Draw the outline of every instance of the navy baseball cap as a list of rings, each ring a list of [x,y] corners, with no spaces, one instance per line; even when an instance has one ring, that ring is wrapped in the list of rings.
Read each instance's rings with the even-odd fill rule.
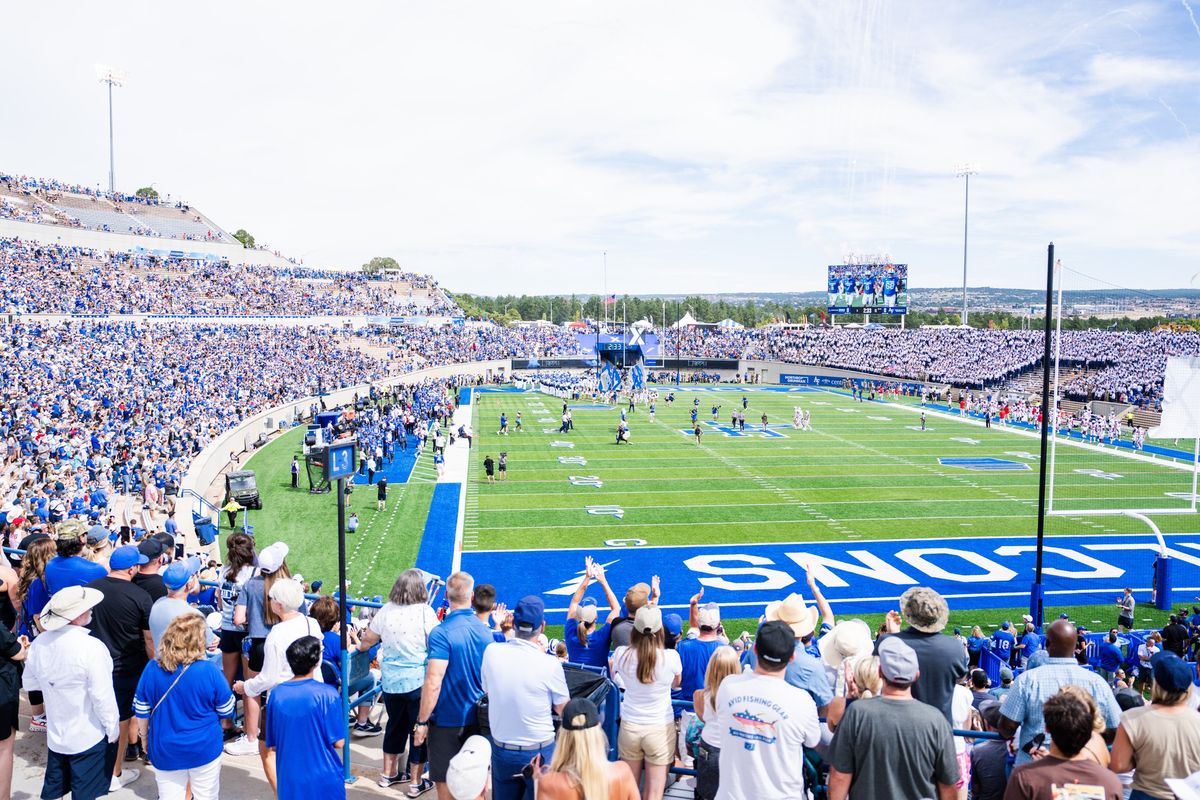
[[[529,595],[519,601],[513,613],[513,620],[516,630],[524,632],[532,632],[538,630],[544,623],[544,603],[539,596]]]
[[[109,561],[110,568],[114,570],[121,570],[130,568],[148,563],[149,559],[139,551],[138,547],[133,545],[127,545],[117,548],[111,553]]]

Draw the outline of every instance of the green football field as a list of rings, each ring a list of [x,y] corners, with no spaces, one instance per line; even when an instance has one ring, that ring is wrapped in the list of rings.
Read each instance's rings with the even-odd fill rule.
[[[634,555],[624,544],[658,555],[727,548],[774,557],[767,549],[822,542],[854,547],[854,542],[888,542],[956,539],[968,548],[991,553],[988,537],[1032,536],[1036,529],[1039,442],[1036,436],[926,411],[926,430],[920,430],[920,408],[903,398],[897,403],[860,403],[835,390],[772,391],[684,386],[669,407],[662,388],[654,422],[642,404],[629,416],[632,444],[614,444],[620,408],[574,409],[575,429],[566,435],[557,432],[562,400],[536,392],[475,392],[473,403],[475,439],[469,462],[461,542],[464,566],[477,574],[506,553],[529,555],[526,561],[483,578],[514,589],[548,591],[570,578],[583,551],[608,560]],[[300,449],[300,429],[285,434],[255,455],[247,466],[257,471],[266,507],[250,516],[260,542],[288,541],[292,568],[332,586],[337,566],[335,498],[290,490],[289,462]],[[387,511],[376,512],[371,492],[362,486],[351,500],[361,519],[359,531],[348,538],[348,572],[354,597],[385,594],[400,571],[414,565],[433,496],[434,471],[427,451],[406,485],[393,484]],[[1056,452],[1056,508],[1183,508],[1190,489],[1190,473],[1153,460],[1127,458],[1107,448],[1062,445]],[[1144,524],[1122,517],[1049,517],[1046,530],[1050,537],[1111,537],[1148,532]],[[986,626],[1017,617],[1023,600],[1009,595],[985,602],[993,611],[970,610],[965,600],[952,601],[956,623],[974,620]],[[1047,613],[1064,611],[1089,622],[1109,619],[1110,609],[1065,595],[1047,598]],[[675,560],[661,565],[675,595],[687,596],[698,587]],[[509,454],[506,480],[487,484],[481,467],[485,455]],[[1155,516],[1164,533],[1197,531],[1197,516]],[[727,436],[731,413],[745,396],[748,435]],[[743,611],[729,610],[729,624],[752,626],[761,606],[745,601]],[[946,459],[995,459],[1000,469],[969,469],[944,463]],[[520,410],[525,430],[497,435],[500,412],[513,419]],[[791,425],[795,406],[811,411],[813,431],[795,430]],[[1139,624],[1159,624],[1146,594],[1139,606]],[[689,429],[694,399],[704,432],[698,445]],[[1011,588],[1028,591],[1023,572]],[[711,425],[713,404],[719,405],[717,425]],[[854,581],[844,594],[859,595]],[[603,510],[620,508],[619,519]]]
[[[632,444],[614,444],[620,409],[572,411],[576,428],[567,435],[556,433],[563,401],[544,394],[479,393],[475,398],[476,457],[472,460],[463,551],[602,547],[619,525],[580,514],[587,503],[620,506],[619,536],[660,545],[1032,535],[1036,528],[1039,440],[1034,436],[930,412],[921,432],[919,409],[911,403],[860,403],[839,392],[819,390],[783,392],[684,389],[671,407],[660,398],[653,423],[643,405],[629,415]],[[1191,488],[1190,473],[1165,465],[1124,457],[1107,448],[1059,445],[1055,465],[1056,509],[1183,508]],[[1078,516],[1048,518],[1047,534],[1146,533],[1146,526],[1127,518]],[[482,458],[508,452],[508,480],[492,485],[483,482]],[[711,425],[713,404],[718,404],[717,424],[726,427],[746,397],[747,435],[734,437]],[[1157,517],[1163,532],[1196,530],[1195,516]],[[497,435],[500,412],[512,419],[521,411],[525,432]],[[966,469],[941,463],[953,459],[996,459],[998,468]],[[794,430],[791,423],[796,405],[812,412],[812,431]],[[695,399],[704,433],[699,444],[688,431]],[[599,479],[603,486],[573,485],[569,477]],[[581,459],[584,464],[562,464],[561,458]]]

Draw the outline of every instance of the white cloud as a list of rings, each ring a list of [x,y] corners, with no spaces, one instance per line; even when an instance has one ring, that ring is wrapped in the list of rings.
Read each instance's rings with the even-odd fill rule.
[[[998,285],[1038,285],[1038,251],[1050,237],[1086,256],[1094,270],[1128,281],[1131,254],[1155,254],[1136,279],[1150,285],[1176,285],[1174,265],[1197,257],[1195,151],[1186,129],[1198,123],[1196,92],[1171,92],[1195,76],[1195,56],[1169,47],[1181,21],[1157,6],[1059,8],[1048,16],[1042,4],[939,6],[899,3],[489,3],[460,1],[445,3],[361,3],[336,10],[297,2],[286,15],[273,6],[216,2],[202,15],[150,2],[73,6],[68,16],[51,3],[13,9],[9,57],[30,68],[0,74],[0,91],[21,119],[0,129],[1,169],[98,183],[107,174],[104,99],[90,72],[94,61],[123,65],[131,79],[117,94],[118,180],[124,187],[150,183],[187,197],[229,228],[246,227],[264,241],[313,263],[352,266],[375,254],[394,253],[410,268],[433,270],[446,286],[475,291],[599,291],[600,252],[609,250],[612,290],[817,289],[822,267],[850,251],[882,249],[910,263],[919,285],[954,284],[961,266],[962,185],[953,168],[968,159],[982,166],[972,185],[972,272]]]

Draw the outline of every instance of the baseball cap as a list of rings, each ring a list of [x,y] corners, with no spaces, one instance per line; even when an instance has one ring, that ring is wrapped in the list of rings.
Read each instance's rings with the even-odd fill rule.
[[[149,537],[161,542],[164,552],[173,555],[175,547],[175,540],[172,535],[163,531],[157,531]]]
[[[635,615],[634,624],[635,629],[645,635],[658,632],[663,626],[663,619],[661,611],[657,606],[651,606],[647,605],[639,608]]]
[[[704,629],[715,630],[720,624],[721,620],[719,604],[711,602],[699,607],[697,614],[697,620],[700,628]]]
[[[762,624],[756,633],[754,648],[759,659],[774,667],[787,663],[793,657],[795,646],[795,638],[791,626],[787,623],[780,620],[771,620]]]
[[[919,672],[919,667],[916,653],[907,643],[895,636],[887,636],[880,641],[877,650],[881,672],[886,680],[893,683],[912,683],[917,679]]]
[[[76,539],[83,535],[87,532],[85,525],[82,521],[74,519],[70,519],[61,523],[57,529],[57,540],[69,540]]]
[[[600,724],[600,714],[596,705],[586,697],[577,697],[568,701],[561,714],[562,728],[568,730],[583,730],[595,727]],[[579,722],[575,721],[582,716]]]
[[[534,595],[528,595],[519,601],[513,613],[513,620],[516,630],[524,632],[530,632],[538,630],[544,624],[544,603],[541,598]]]
[[[139,547],[132,545],[127,545],[116,548],[111,554],[109,560],[110,568],[114,570],[121,570],[130,568],[148,563],[149,559],[139,551]]]
[[[106,540],[109,535],[109,530],[100,524],[96,524],[87,530],[87,542],[94,545]]]
[[[1022,620],[1026,623],[1031,623],[1034,621],[1032,616],[1029,614],[1022,615]]]
[[[1185,661],[1175,654],[1164,650],[1155,655],[1151,660],[1154,680],[1156,684],[1169,692],[1181,692],[1189,690],[1192,684],[1193,670]]]
[[[635,612],[642,607],[648,602],[650,591],[650,586],[643,582],[639,582],[630,587],[627,591],[624,600],[624,604],[627,610]]]
[[[663,626],[666,632],[672,636],[678,637],[682,630],[682,620],[679,614],[674,613],[670,613],[663,616]]]
[[[283,564],[289,552],[288,544],[281,542],[275,542],[258,553],[258,565],[262,573],[270,574],[279,570]]]
[[[457,754],[450,760],[446,775],[446,784],[451,795],[457,800],[473,800],[481,794],[487,786],[491,762],[491,744],[482,736],[472,735],[465,742]]]
[[[200,571],[203,566],[198,558],[192,557],[172,562],[163,573],[162,579],[167,588],[171,590],[177,590],[186,586],[190,579]]]
[[[586,598],[577,606],[575,616],[578,621],[587,624],[593,623],[597,618],[598,612],[595,600],[591,598]]]
[[[137,549],[148,561],[160,558],[164,552],[163,544],[158,540],[152,537],[147,537],[142,539],[136,547]]]
[[[1007,630],[1010,628],[1011,624],[1010,622],[1006,620],[1006,621],[1002,622],[1001,627],[1002,630]]]

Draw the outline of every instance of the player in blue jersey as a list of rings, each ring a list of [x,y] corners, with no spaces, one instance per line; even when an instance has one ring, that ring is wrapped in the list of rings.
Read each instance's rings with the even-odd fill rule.
[[[718,413],[721,406],[718,404],[714,404],[711,408],[712,421],[715,422],[718,420]]]
[[[992,640],[991,651],[1001,659],[1003,663],[1009,664],[1016,645],[1016,639],[1014,635],[1011,631],[1011,623],[1006,621],[1001,624],[1001,629],[993,633]]]
[[[847,274],[842,277],[840,284],[840,291],[835,304],[838,307],[844,307],[849,306],[854,292],[854,278]]]
[[[697,423],[698,417],[698,408],[693,407],[691,411],[691,421],[694,426]]]
[[[898,280],[894,273],[890,272],[883,277],[882,282],[883,303],[884,307],[889,308],[895,307],[896,303],[897,289]]]
[[[497,435],[508,435],[508,420],[506,414],[502,412],[500,416],[500,428]]]
[[[838,305],[837,301],[841,285],[841,279],[839,275],[831,271],[828,278],[828,305],[832,307]]]

